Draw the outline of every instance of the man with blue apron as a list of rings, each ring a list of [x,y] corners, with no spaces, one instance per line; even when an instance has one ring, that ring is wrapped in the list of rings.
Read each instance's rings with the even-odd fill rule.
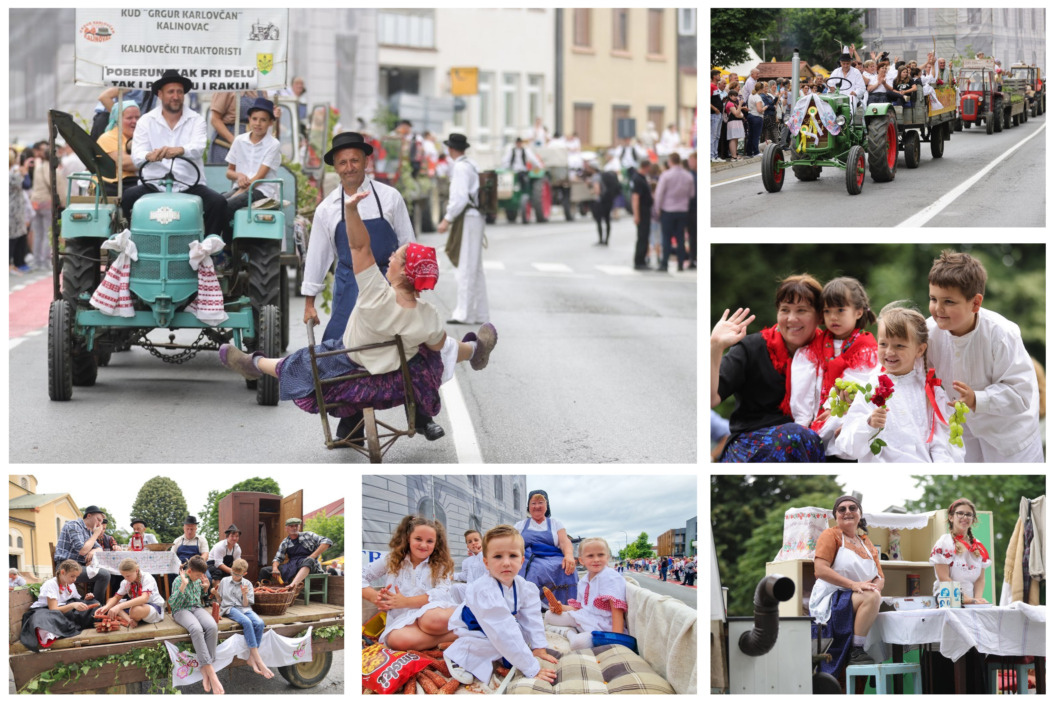
[[[307,575],[325,573],[317,558],[333,545],[332,540],[308,531],[301,531],[302,520],[296,516],[287,520],[285,524],[287,536],[280,545],[270,567],[262,567],[258,578],[271,580],[275,582],[277,578],[281,578],[284,585],[301,583]],[[288,561],[281,565],[284,555]]]
[[[345,200],[366,186],[373,196],[363,201],[358,208],[371,240],[372,252],[381,271],[385,275],[391,255],[400,247],[414,241],[414,234],[408,212],[400,193],[391,187],[365,178],[365,169],[374,149],[359,132],[344,132],[335,136],[330,150],[324,156],[325,163],[334,167],[341,180],[341,185],[324,199],[316,209],[306,255],[302,294],[306,297],[304,320],[319,323],[314,299],[324,288],[323,282],[334,261],[335,268],[331,317],[320,341],[341,340],[357,299],[358,289],[353,271],[345,220]],[[444,435],[444,430],[429,417],[416,409],[416,431],[432,441]],[[348,436],[362,419],[362,413],[358,412],[355,416],[343,418],[338,425],[337,435],[340,439]]]
[[[205,539],[197,535],[198,522],[195,516],[188,515],[184,522],[184,534],[175,540],[172,549],[181,565],[185,565],[189,559],[196,555],[201,556],[205,561],[208,557],[208,545]],[[177,574],[167,574],[170,586]]]

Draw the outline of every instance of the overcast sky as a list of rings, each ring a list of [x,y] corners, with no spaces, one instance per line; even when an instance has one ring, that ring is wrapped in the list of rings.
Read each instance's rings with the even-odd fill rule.
[[[919,499],[922,494],[922,489],[916,487],[912,474],[892,471],[882,472],[851,472],[837,475],[836,480],[848,495],[856,491],[862,494],[865,512],[879,512],[892,505],[903,506],[908,502]],[[929,475],[921,471],[918,475]]]
[[[527,492],[542,488],[549,496],[552,516],[564,523],[571,537],[601,536],[607,540],[615,557],[626,542],[632,543],[641,532],[646,531],[653,546],[658,536],[670,529],[684,528],[688,520],[697,516],[697,475],[670,476],[637,474],[608,476],[598,475],[526,475]]]
[[[93,504],[105,507],[111,513],[109,526],[128,531],[132,507],[140,488],[148,479],[161,475],[175,480],[182,490],[189,512],[200,519],[208,493],[212,490],[222,491],[241,481],[254,477],[270,477],[277,481],[284,496],[303,489],[303,514],[312,511],[342,497],[342,488],[326,478],[323,474],[312,473],[242,470],[228,470],[221,466],[205,466],[195,470],[160,467],[156,469],[117,466],[109,469],[98,467],[89,472],[58,471],[46,470],[33,473],[37,481],[37,492],[41,494],[68,492],[79,508]],[[173,538],[158,538],[165,542]]]

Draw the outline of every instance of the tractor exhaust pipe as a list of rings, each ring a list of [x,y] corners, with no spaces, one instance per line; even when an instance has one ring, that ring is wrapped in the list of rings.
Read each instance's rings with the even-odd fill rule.
[[[780,574],[772,574],[762,579],[757,585],[754,596],[755,616],[755,626],[753,630],[743,632],[739,639],[739,646],[742,652],[749,656],[760,656],[769,652],[776,643],[779,629],[779,603],[793,598],[795,587],[793,580]]]

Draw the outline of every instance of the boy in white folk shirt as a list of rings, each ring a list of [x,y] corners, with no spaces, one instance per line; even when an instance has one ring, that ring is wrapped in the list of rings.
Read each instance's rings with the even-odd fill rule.
[[[279,186],[275,183],[265,183],[254,185],[255,180],[277,178],[277,170],[281,163],[280,142],[269,133],[275,120],[273,102],[264,98],[257,98],[248,111],[248,132],[239,134],[233,141],[226,158],[228,165],[226,176],[236,188],[224,194],[228,204],[225,229],[222,238],[227,245],[231,243],[234,230],[232,221],[238,209],[248,207],[247,191],[253,188],[251,200],[256,202],[262,199],[279,199]]]

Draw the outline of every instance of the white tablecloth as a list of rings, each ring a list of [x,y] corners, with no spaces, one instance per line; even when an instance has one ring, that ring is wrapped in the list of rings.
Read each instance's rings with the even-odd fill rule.
[[[179,572],[180,563],[175,554],[169,551],[145,551],[136,552],[130,551],[117,551],[111,552],[97,551],[96,556],[100,567],[108,569],[113,575],[118,575],[120,563],[125,559],[130,558],[136,561],[144,573],[153,574],[175,574]]]
[[[867,650],[883,643],[908,645],[940,643],[940,653],[954,662],[975,646],[982,653],[1017,656],[1045,656],[1046,610],[1044,606],[1031,606],[1020,601],[1004,607],[988,606],[958,609],[930,609],[880,613],[867,637]]]

